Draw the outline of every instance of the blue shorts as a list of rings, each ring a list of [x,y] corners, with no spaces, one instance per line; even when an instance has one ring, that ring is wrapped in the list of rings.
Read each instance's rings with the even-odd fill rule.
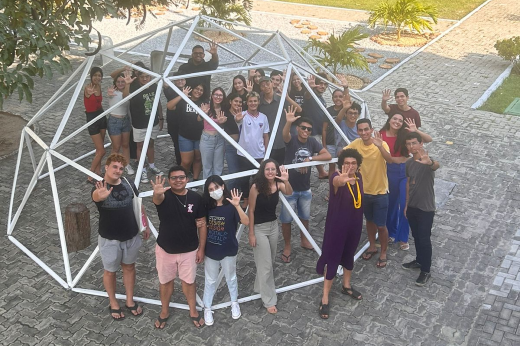
[[[122,118],[119,118],[114,116],[110,116],[108,120],[108,131],[109,135],[113,136],[116,135],[120,135],[123,133],[128,133],[130,132],[132,128],[131,126],[129,117],[126,116]]]
[[[200,152],[200,140],[193,140],[187,139],[180,135],[178,136],[179,144],[179,148],[180,152],[190,152],[195,150],[199,150]]]
[[[387,215],[389,199],[388,198],[388,194],[374,195],[364,194],[364,199],[363,203],[364,215],[367,221],[370,221],[374,223],[379,227],[386,226]]]
[[[305,191],[293,191],[293,195],[284,195],[294,211],[297,212],[299,218],[306,221],[310,219],[311,202],[312,198],[312,193],[310,189]],[[283,203],[280,215],[280,219],[281,223],[290,223],[294,220],[291,215]]]

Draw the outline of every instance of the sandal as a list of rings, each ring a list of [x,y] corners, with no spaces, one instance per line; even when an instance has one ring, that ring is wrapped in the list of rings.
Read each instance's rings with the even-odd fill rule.
[[[389,237],[388,240],[389,245],[390,244],[395,243],[395,238],[393,237]]]
[[[86,181],[87,183],[92,185],[95,186],[96,186],[96,181],[92,179],[86,179]]]
[[[385,268],[387,264],[387,259],[383,259],[379,258],[376,264],[376,267],[380,269]]]
[[[127,305],[125,305],[128,310],[130,311],[133,316],[137,317],[142,315],[143,313],[142,308],[140,314],[138,311],[139,305],[136,303],[134,303],[134,306],[130,307]]]
[[[349,288],[342,286],[342,290],[340,291],[344,294],[347,295],[356,300],[361,300],[363,299],[361,293],[353,288],[353,286],[352,286]]]
[[[368,250],[363,253],[362,257],[363,259],[368,261],[369,260],[376,254],[378,253],[378,251],[377,249],[373,251],[370,251]]]
[[[291,254],[287,255],[286,255],[282,253],[281,258],[284,263],[290,263],[291,261]]]
[[[404,251],[408,251],[410,247],[409,244],[410,243],[403,243],[400,245],[400,249]]]
[[[202,328],[205,325],[200,321],[204,321],[203,318],[199,312],[198,316],[194,317],[190,316],[190,318],[193,322],[194,326],[198,329]]]
[[[164,329],[165,325],[165,324],[170,317],[170,315],[164,318],[162,318],[161,319],[160,314],[157,319],[158,323],[159,321],[159,325],[158,327],[155,323],[155,329]]]
[[[323,319],[328,319],[330,314],[330,309],[329,304],[323,304],[320,300],[319,313],[320,317]]]
[[[122,311],[121,308],[117,309],[112,309],[110,306],[109,309],[110,315],[114,320],[119,321],[123,320],[126,317],[122,315]],[[119,314],[119,318],[113,316],[112,314]]]

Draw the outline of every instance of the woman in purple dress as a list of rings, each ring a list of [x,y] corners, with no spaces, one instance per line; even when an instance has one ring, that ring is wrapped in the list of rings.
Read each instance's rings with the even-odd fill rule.
[[[362,295],[352,287],[350,282],[354,263],[354,256],[361,236],[363,220],[363,209],[362,205],[363,193],[363,185],[360,173],[358,171],[362,161],[362,157],[356,149],[345,149],[338,158],[338,167],[341,167],[341,172],[336,172],[330,177],[329,184],[330,189],[328,210],[326,220],[324,238],[322,246],[322,254],[317,263],[316,272],[325,276],[323,294],[320,304],[319,313],[321,318],[325,319],[329,318],[329,293],[339,265],[343,266],[343,278],[342,293],[358,300],[362,300]]]

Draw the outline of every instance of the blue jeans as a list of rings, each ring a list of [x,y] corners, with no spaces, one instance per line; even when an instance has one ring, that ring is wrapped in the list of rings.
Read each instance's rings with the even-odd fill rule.
[[[395,163],[391,164],[387,164],[387,171],[389,186],[389,198],[387,219],[386,223],[390,237],[394,238],[397,241],[408,242],[409,234],[409,224],[407,219],[404,214],[404,208],[406,204],[406,185],[407,181],[405,169],[405,163],[398,164]]]
[[[236,302],[238,298],[238,288],[236,272],[236,256],[228,256],[219,261],[210,258],[206,256],[204,261],[205,271],[205,282],[203,298],[204,307],[209,309],[212,305],[213,298],[216,292],[217,286],[216,286],[218,278],[219,270],[221,264],[229,290],[231,301]]]
[[[225,148],[225,157],[229,174],[239,172],[239,166],[237,150],[233,145],[226,141]],[[227,181],[227,186],[229,190],[233,189],[236,185],[237,183],[237,179],[232,179]]]
[[[312,197],[312,193],[310,189],[305,191],[293,191],[293,195],[284,195],[294,211],[297,212],[298,217],[302,220],[308,221],[310,218],[310,214]],[[294,220],[291,215],[283,203],[280,215],[280,219],[281,223],[290,223]]]
[[[220,134],[212,135],[206,133],[202,133],[199,146],[201,154],[203,170],[203,179],[207,179],[209,177],[213,175],[222,175],[224,164],[225,140]]]

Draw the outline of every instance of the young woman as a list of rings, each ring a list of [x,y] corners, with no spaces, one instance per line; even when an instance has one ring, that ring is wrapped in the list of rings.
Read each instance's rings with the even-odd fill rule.
[[[253,248],[254,258],[257,270],[254,287],[254,291],[260,293],[263,304],[269,313],[273,314],[277,313],[277,299],[274,280],[273,265],[276,254],[279,231],[276,209],[279,201],[279,191],[286,195],[290,195],[294,192],[288,180],[289,176],[287,170],[282,166],[279,167],[277,161],[270,159],[262,161],[250,190],[249,209],[249,243]]]
[[[407,219],[404,214],[404,210],[406,203],[406,184],[407,180],[406,176],[405,163],[409,158],[409,154],[405,144],[406,136],[409,132],[416,132],[422,137],[424,142],[431,142],[432,138],[424,132],[418,130],[415,124],[414,120],[406,119],[400,114],[395,114],[389,117],[380,132],[381,138],[388,144],[393,163],[387,163],[387,173],[389,185],[389,201],[387,219],[387,226],[389,234],[389,242],[399,242],[399,246],[401,250],[405,251],[409,250],[408,238],[409,236],[409,225]]]
[[[289,95],[291,99],[295,101],[300,107],[303,105],[304,101],[305,90],[303,88],[302,83],[299,77],[299,76],[294,73],[293,73],[291,77],[291,86]]]
[[[329,293],[339,265],[343,266],[343,276],[342,293],[358,300],[362,299],[361,294],[353,288],[350,281],[354,264],[354,257],[361,235],[363,223],[363,182],[358,171],[362,161],[362,157],[356,149],[345,149],[338,158],[338,166],[342,171],[334,172],[329,180],[329,200],[322,251],[316,267],[317,273],[325,276],[324,281],[323,295],[320,302],[319,313],[321,318],[328,319],[330,313],[329,302]]]
[[[237,94],[241,97],[242,101],[242,108],[243,110],[247,110],[247,94],[253,90],[253,82],[251,81],[246,81],[245,77],[241,75],[238,75],[233,78],[233,83],[231,93],[236,94]]]
[[[235,93],[231,93],[228,98],[229,107],[229,112],[225,113],[228,119],[223,125],[224,131],[238,143],[239,137],[239,130],[234,118],[236,114],[242,115],[242,100],[241,96]],[[229,141],[225,141],[225,157],[229,174],[235,173],[239,171],[239,163],[238,159],[237,150]],[[227,180],[227,184],[230,189],[234,188],[236,184],[236,179]]]
[[[232,319],[238,319],[241,315],[238,299],[238,289],[236,271],[236,257],[238,250],[238,242],[236,235],[238,223],[249,224],[249,218],[240,206],[241,193],[237,190],[229,191],[221,177],[213,175],[206,179],[203,197],[207,212],[207,236],[204,265],[205,269],[205,282],[203,299],[204,305],[204,316],[205,324],[209,326],[214,324],[213,313],[211,308],[214,295],[216,291],[219,271],[221,265],[229,290],[231,302]]]
[[[181,155],[181,165],[189,172],[193,164],[193,180],[199,180],[202,167],[200,147],[200,140],[203,128],[202,122],[198,121],[198,114],[194,108],[181,98],[181,96],[178,96],[166,103],[169,110],[178,110],[177,114],[179,118],[179,127],[178,131],[179,139],[179,144]],[[204,84],[198,84],[193,89],[189,86],[183,87],[183,93],[187,96],[206,113],[209,111],[209,106],[202,97],[204,93]]]
[[[129,147],[130,139],[131,124],[129,116],[129,102],[125,102],[111,111],[108,121],[108,132],[112,142],[112,153],[119,153],[121,149],[127,163],[125,170],[127,174],[133,175],[135,172],[130,164],[130,151]],[[108,88],[109,106],[111,107],[123,99],[123,94],[126,84],[124,75],[120,74],[114,78],[113,85]]]
[[[101,85],[103,73],[100,67],[93,67],[90,72],[91,83],[87,84],[84,90],[84,103],[86,115],[86,121],[88,122],[100,115],[104,111],[102,105],[102,100]],[[105,135],[107,127],[107,120],[105,116],[88,126],[88,130],[95,147],[95,155],[91,164],[90,170],[96,174],[101,175],[101,163],[102,159],[105,154],[104,143]],[[88,177],[87,182],[95,186],[95,181],[90,177]]]
[[[250,70],[249,77],[249,79],[252,83],[253,81],[253,87],[252,91],[259,93],[261,92],[260,87],[260,79],[265,76],[265,71],[262,69],[257,69],[255,70]]]

